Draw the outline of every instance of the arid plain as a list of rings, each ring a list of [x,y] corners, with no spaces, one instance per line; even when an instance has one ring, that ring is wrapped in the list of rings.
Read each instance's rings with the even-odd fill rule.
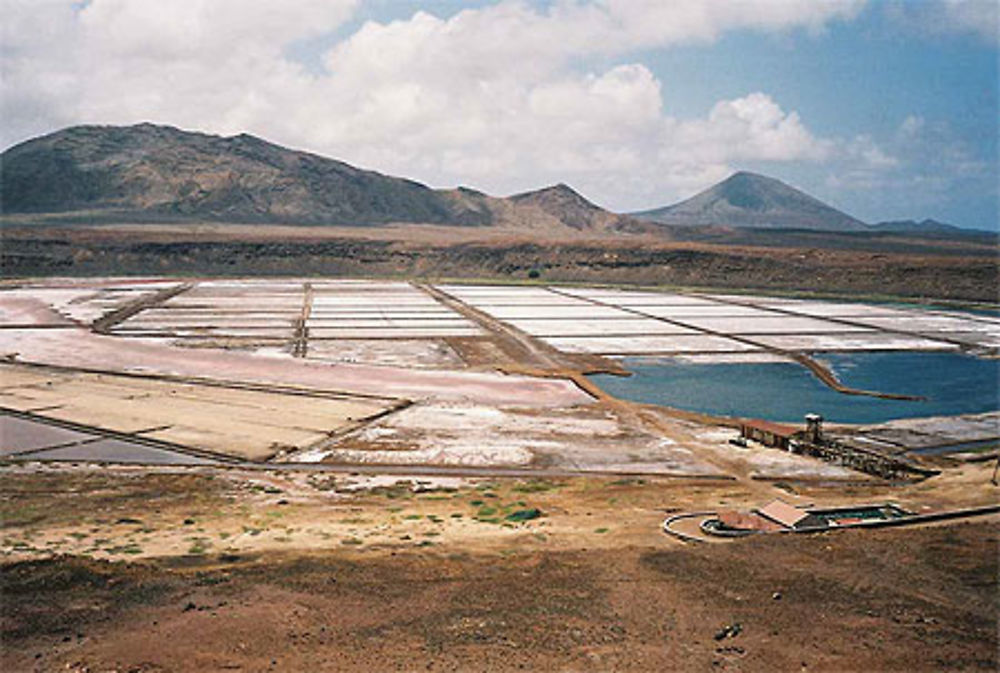
[[[4,586],[4,658],[10,670],[292,670],[320,666],[518,669],[760,668],[777,662],[812,670],[845,670],[892,662],[900,669],[989,668],[995,664],[995,514],[889,530],[850,529],[810,535],[771,535],[714,544],[684,542],[661,531],[662,520],[677,513],[754,508],[776,498],[801,507],[892,502],[916,514],[989,506],[997,502],[988,447],[997,439],[995,413],[830,429],[865,442],[882,444],[934,477],[894,480],[757,444],[733,446],[739,420],[614,398],[587,376],[596,373],[625,375],[622,357],[677,358],[691,362],[791,362],[819,351],[997,353],[1000,321],[986,313],[746,294],[533,284],[520,286],[323,278],[215,279],[150,277],[10,281],[1,294]],[[926,452],[929,447],[967,444],[974,452]],[[919,650],[926,637],[935,638],[934,659]]]

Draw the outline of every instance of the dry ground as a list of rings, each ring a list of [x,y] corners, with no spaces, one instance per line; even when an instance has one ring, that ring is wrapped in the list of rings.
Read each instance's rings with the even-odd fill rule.
[[[3,671],[409,670],[996,670],[998,532],[995,519],[915,529],[841,531],[817,536],[771,536],[731,543],[688,546],[662,534],[657,527],[668,511],[755,505],[777,494],[794,503],[897,501],[916,510],[996,501],[988,465],[967,465],[924,483],[900,488],[868,483],[854,487],[667,479],[451,480],[414,484],[376,478],[212,469],[27,467],[4,467],[0,518],[3,524],[2,609]],[[509,521],[508,514],[535,509],[543,515],[524,522]],[[715,639],[726,628],[739,624],[739,633]]]
[[[173,275],[289,275],[428,278],[473,278],[528,281],[536,270],[544,281],[556,281],[804,291],[858,295],[871,294],[995,302],[997,298],[998,263],[996,238],[955,241],[888,235],[859,235],[807,232],[682,228],[672,232],[673,239],[637,237],[552,239],[535,230],[528,237],[476,228],[409,226],[363,228],[256,226],[221,224],[190,225],[20,226],[14,221],[5,224],[0,263],[8,276],[147,274],[150,269]]]
[[[725,441],[733,431],[706,427],[657,409],[600,398],[594,407],[563,409],[588,398],[569,382],[474,371],[476,364],[529,360],[531,374],[557,375],[568,365],[543,348],[532,350],[516,339],[452,343],[472,368],[454,372],[300,362],[197,350],[179,352],[159,344],[100,337],[76,328],[53,327],[3,335],[4,353],[104,368],[113,349],[113,366],[251,380],[373,392],[392,384],[441,398],[358,430],[344,441],[393,453],[420,447],[416,433],[437,446],[489,448],[489,441],[559,440],[574,450],[558,454],[579,463],[591,458],[594,436],[628,444],[632,462],[655,450],[658,464],[673,444],[641,445],[654,431],[733,478],[410,479],[259,469],[0,464],[0,669],[13,671],[396,670],[996,670],[998,517],[915,529],[839,531],[811,537],[777,536],[689,547],[659,531],[669,512],[759,506],[777,496],[796,504],[825,505],[892,501],[917,512],[996,503],[999,490],[990,484],[992,463],[947,463],[942,476],[898,487],[780,452],[732,449]],[[53,318],[20,302],[11,313],[28,322]],[[143,396],[167,383],[145,383],[125,396]],[[533,410],[491,409],[531,398]]]

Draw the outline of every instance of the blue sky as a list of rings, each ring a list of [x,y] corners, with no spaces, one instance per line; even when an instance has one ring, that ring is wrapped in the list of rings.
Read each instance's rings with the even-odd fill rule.
[[[286,2],[107,0],[84,2],[6,0],[2,31],[3,77],[0,87],[3,146],[72,124],[156,122],[221,134],[245,132],[442,188],[468,184],[499,196],[564,181],[603,206],[622,211],[656,207],[684,198],[740,169],[776,176],[866,221],[933,218],[969,227],[998,228],[998,4],[993,0],[735,0],[666,2],[627,0],[533,2],[426,0],[292,0]]]
[[[807,164],[772,165],[752,162],[745,166],[784,179],[829,200],[857,217],[871,221],[898,218],[933,218],[983,228],[996,228],[997,211],[998,103],[998,56],[996,44],[967,35],[922,35],[892,22],[878,6],[869,8],[854,22],[831,25],[824,33],[769,36],[747,33],[729,34],[713,44],[649,52],[642,57],[668,88],[684,92],[666,103],[680,116],[702,115],[716,100],[738,96],[747,91],[767,91],[785,107],[796,110],[817,134],[846,138],[866,133],[887,146],[907,117],[921,117],[925,123],[942,126],[940,142],[954,143],[988,166],[982,175],[950,183],[956,192],[945,199],[925,202],[905,187],[891,192],[839,189],[825,179],[839,167]],[[900,170],[903,181],[925,170],[936,170],[933,165],[907,165]]]

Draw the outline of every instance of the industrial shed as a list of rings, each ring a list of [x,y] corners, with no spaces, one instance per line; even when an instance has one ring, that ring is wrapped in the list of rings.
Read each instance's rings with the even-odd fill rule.
[[[766,446],[788,450],[795,435],[801,431],[795,427],[771,422],[765,420],[749,419],[741,422],[740,433],[743,438],[756,441]]]

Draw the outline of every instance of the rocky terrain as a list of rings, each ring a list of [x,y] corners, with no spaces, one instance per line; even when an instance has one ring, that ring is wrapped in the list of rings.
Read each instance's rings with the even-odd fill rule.
[[[289,150],[245,134],[225,138],[148,124],[129,127],[79,126],[25,142],[3,153],[1,177],[4,213],[98,211],[104,216],[145,216],[152,219],[183,219],[195,216],[236,221],[293,221],[303,223],[338,223],[373,224],[395,221],[445,222],[465,225],[486,223],[482,214],[463,212],[445,196],[420,184],[352,167],[344,163],[306,153]]]
[[[789,232],[813,231],[871,234],[899,233],[930,238],[976,238],[986,234],[930,220],[898,220],[869,225],[781,181],[754,173],[740,172],[680,203],[629,215],[609,212],[563,183],[501,199],[471,188],[433,189],[417,182],[361,169],[333,159],[285,148],[247,134],[223,137],[145,123],[132,126],[76,126],[21,143],[0,154],[0,217],[5,225],[15,224],[198,223],[204,222],[371,227],[407,223],[508,232],[535,238],[584,235],[617,238],[640,233],[666,239],[688,237],[677,229],[707,229],[711,235],[745,229]]]
[[[384,175],[313,154],[287,149],[246,134],[224,137],[188,132],[165,126],[142,124],[130,127],[79,126],[24,142],[4,152],[0,160],[3,214],[59,215],[86,224],[113,221],[280,223],[316,225],[369,226],[391,223],[417,223],[558,231],[562,230],[619,231],[636,221],[599,208],[563,185],[508,199],[495,198],[471,189],[435,190],[413,181]]]

